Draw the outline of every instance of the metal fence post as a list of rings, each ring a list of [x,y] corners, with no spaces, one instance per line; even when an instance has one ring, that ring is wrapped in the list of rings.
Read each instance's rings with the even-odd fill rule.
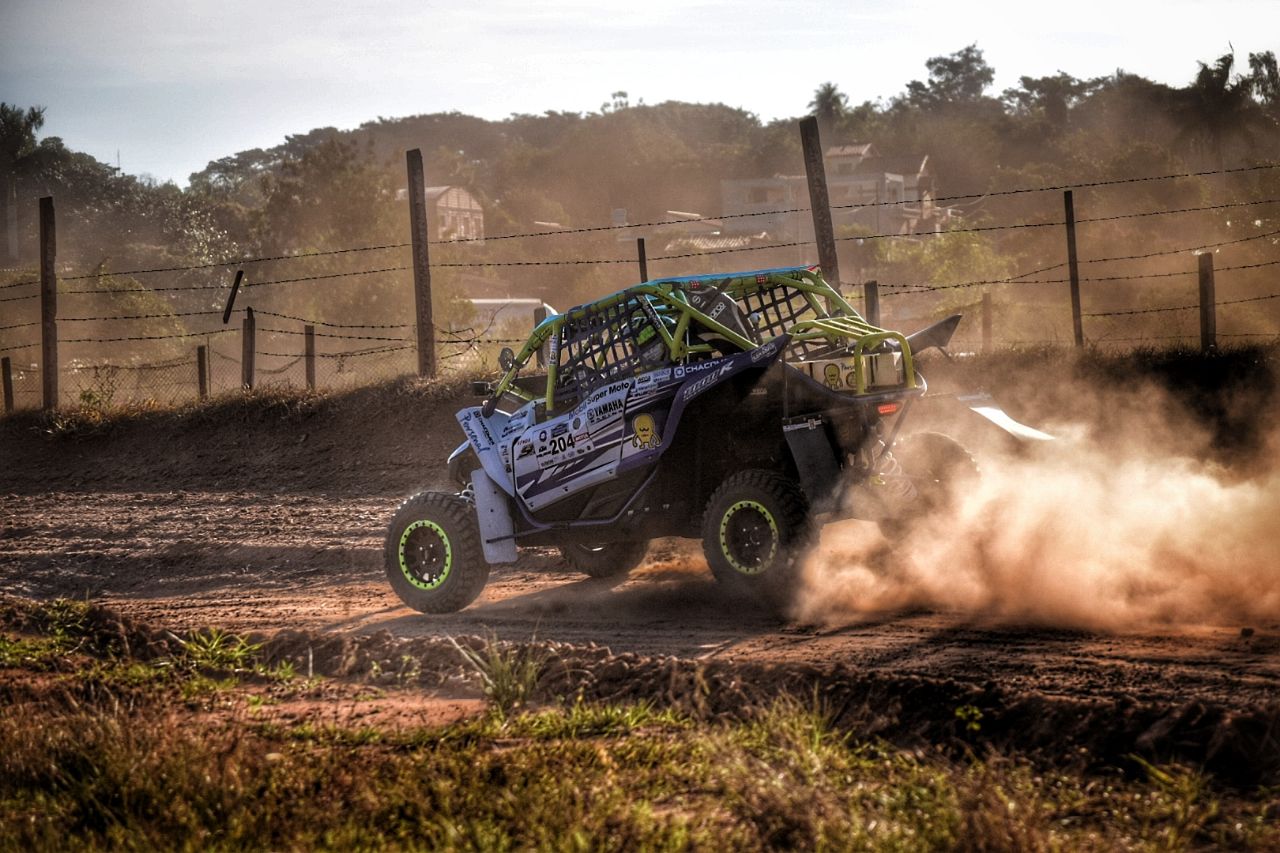
[[[1199,255],[1198,266],[1199,276],[1201,349],[1203,353],[1208,353],[1216,348],[1216,303],[1214,273],[1214,262],[1212,252],[1205,252]]]
[[[864,304],[865,318],[870,325],[880,327],[880,310],[878,290],[878,285],[877,281],[874,280],[864,283]]]
[[[1083,347],[1083,339],[1079,276],[1077,254],[1075,217],[1072,191],[1068,190],[1064,192],[1065,220],[1067,241],[1070,288],[1074,341],[1076,347]]]
[[[203,400],[207,399],[208,395],[208,366],[207,349],[205,345],[199,345],[196,350],[197,362],[197,369],[198,399]]]
[[[14,408],[14,396],[12,376],[11,360],[8,356],[0,359],[0,374],[2,374],[4,411],[6,415],[13,412]]]
[[[242,326],[242,387],[252,390],[254,386],[255,370],[256,333],[254,313],[252,308],[246,308],[246,313]]]
[[[59,371],[57,339],[56,227],[53,197],[41,197],[39,202],[40,248],[40,285],[43,408],[47,411],[58,407],[59,383]]]
[[[645,238],[639,237],[637,240],[637,250],[640,275],[640,283],[647,282],[649,278],[648,274]]]
[[[306,324],[304,328],[304,364],[307,390],[314,391],[316,386],[316,362],[315,339],[315,325]]]

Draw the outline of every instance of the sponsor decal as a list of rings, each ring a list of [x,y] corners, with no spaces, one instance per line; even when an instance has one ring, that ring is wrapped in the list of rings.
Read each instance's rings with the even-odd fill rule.
[[[532,442],[527,440],[520,442],[517,455],[517,459],[521,459],[532,454],[534,449]]]
[[[838,390],[843,386],[839,364],[829,363],[824,366],[824,383],[833,390]]]
[[[756,363],[775,354],[778,348],[778,341],[773,341],[763,346],[758,348],[752,352],[750,357],[752,362]]]
[[[655,449],[661,445],[661,436],[658,434],[653,416],[648,413],[642,413],[635,416],[631,422],[633,433],[631,441],[633,447],[642,450]]]
[[[623,410],[625,400],[621,398],[617,398],[605,402],[590,409],[587,414],[588,420],[591,424],[597,424],[619,415]],[[578,425],[575,420],[575,427]]]
[[[716,382],[719,377],[715,375],[708,375],[694,381],[685,387],[683,394],[683,399],[687,402],[695,396],[708,388]]]
[[[577,430],[581,429],[581,417],[575,417],[572,424],[572,429],[576,431]]]

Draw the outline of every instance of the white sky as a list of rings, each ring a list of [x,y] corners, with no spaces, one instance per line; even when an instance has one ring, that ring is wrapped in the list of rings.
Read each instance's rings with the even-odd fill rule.
[[[925,59],[977,43],[997,73],[995,91],[1014,85],[1020,75],[1042,76],[1062,70],[1081,78],[1109,74],[1117,68],[1180,86],[1195,76],[1196,60],[1211,61],[1234,45],[1241,70],[1250,51],[1280,50],[1280,0],[1037,3],[1021,2],[835,0],[646,0],[642,2],[543,0],[333,2],[322,0],[0,0],[0,101],[47,107],[44,135],[61,135],[69,146],[114,164],[118,149],[123,169],[182,183],[211,159],[282,142],[285,135],[323,126],[354,127],[367,120],[452,110],[497,120],[515,112],[596,111],[613,90],[627,90],[632,101],[723,102],[768,119],[802,115],[817,85],[832,80],[855,102],[899,94],[909,79],[926,79]]]

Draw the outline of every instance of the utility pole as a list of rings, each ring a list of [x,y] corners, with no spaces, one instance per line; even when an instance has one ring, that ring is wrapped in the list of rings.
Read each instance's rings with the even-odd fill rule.
[[[418,376],[434,377],[436,368],[429,257],[429,232],[425,191],[425,176],[421,149],[406,150],[406,156],[413,268],[415,316],[418,356]]]
[[[820,264],[824,277],[831,286],[839,292],[840,280],[821,142],[816,117],[810,116],[800,120],[801,137],[810,201],[810,205]]]

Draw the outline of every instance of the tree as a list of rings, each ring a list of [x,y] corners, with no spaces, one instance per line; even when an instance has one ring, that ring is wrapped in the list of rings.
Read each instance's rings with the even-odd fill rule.
[[[1226,148],[1231,141],[1238,139],[1251,145],[1254,130],[1259,124],[1260,115],[1257,104],[1252,97],[1254,85],[1251,79],[1233,74],[1234,56],[1230,52],[1220,57],[1211,65],[1201,62],[1195,81],[1180,93],[1177,113],[1183,128],[1178,140],[1180,144],[1199,150],[1210,157],[1217,168],[1224,169]]]
[[[1082,80],[1060,71],[1056,75],[1037,78],[1021,76],[1020,87],[1005,90],[1001,98],[1013,114],[1033,117],[1042,117],[1054,128],[1061,128],[1066,124],[1069,110],[1099,87],[1098,80]]]
[[[808,105],[812,113],[817,119],[822,135],[829,135],[834,128],[837,121],[845,115],[848,105],[847,96],[839,91],[838,87],[833,82],[826,82],[819,86],[815,91],[813,99]]]
[[[5,210],[0,225],[13,221],[14,229],[5,228],[9,233],[4,240],[6,264],[17,264],[16,227],[16,212],[11,209],[16,203],[18,171],[37,150],[36,132],[44,125],[44,108],[32,107],[24,111],[19,107],[0,102],[0,176],[5,177],[0,187],[0,205]]]
[[[917,106],[926,107],[972,103],[978,101],[994,80],[994,69],[985,61],[982,50],[972,43],[961,50],[948,55],[930,58],[925,64],[930,73],[928,82],[912,81],[907,84],[906,99]]]
[[[1251,71],[1250,78],[1253,93],[1269,112],[1274,119],[1280,119],[1280,70],[1277,66],[1277,60],[1274,51],[1267,51],[1262,53],[1249,53],[1249,62]]]

